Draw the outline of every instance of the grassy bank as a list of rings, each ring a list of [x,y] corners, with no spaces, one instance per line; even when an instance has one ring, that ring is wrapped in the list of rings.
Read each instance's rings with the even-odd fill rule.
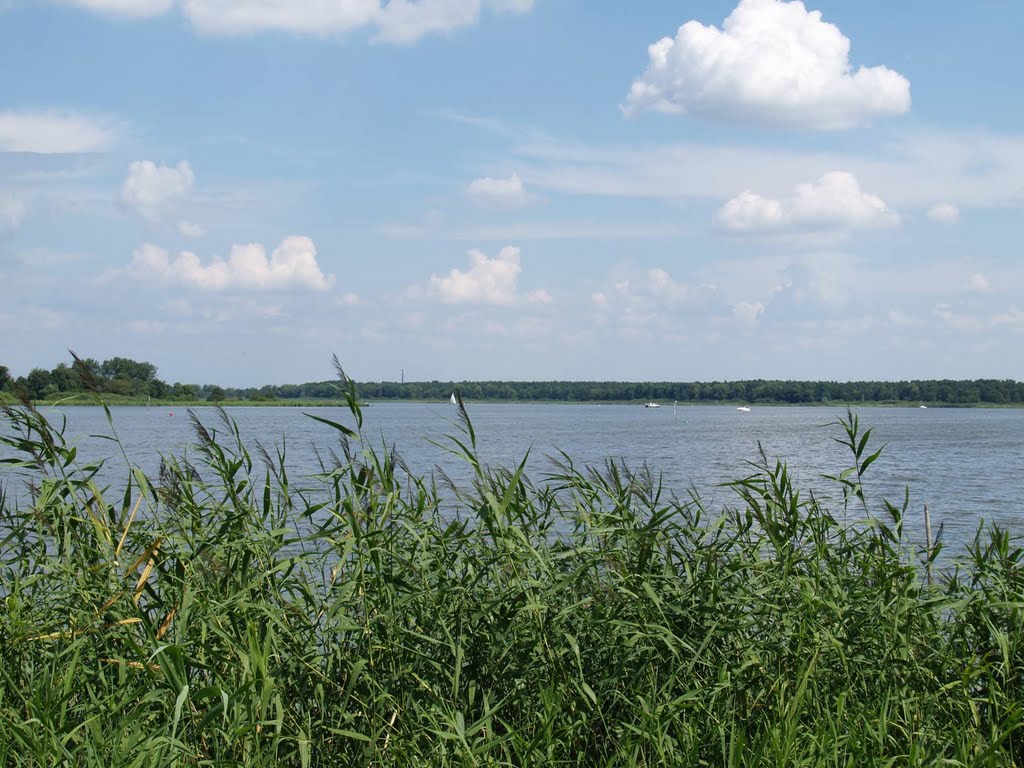
[[[125,459],[126,490],[113,494],[94,485],[95,466],[80,466],[63,435],[34,410],[5,408],[1,441],[18,455],[5,463],[5,483],[32,481],[32,504],[0,503],[0,765],[200,766],[456,765],[1007,766],[1024,764],[1024,565],[1018,543],[1001,530],[981,530],[956,570],[932,574],[927,553],[911,551],[902,538],[903,506],[866,509],[861,483],[878,455],[851,413],[834,424],[835,436],[850,448],[850,466],[835,473],[849,509],[827,510],[792,486],[788,468],[764,458],[737,470],[734,504],[718,509],[666,497],[649,473],[616,465],[577,467],[569,458],[536,484],[517,467],[491,470],[478,464],[473,430],[463,408],[464,432],[439,439],[473,466],[473,487],[455,489],[459,514],[453,514],[430,479],[408,477],[396,452],[360,440],[361,412],[349,388],[349,414],[334,446],[322,446],[323,472],[319,478],[291,478],[282,452],[242,444],[227,413],[195,425],[197,463],[168,459],[158,478],[147,478]],[[874,523],[850,528],[838,521],[865,514]]]

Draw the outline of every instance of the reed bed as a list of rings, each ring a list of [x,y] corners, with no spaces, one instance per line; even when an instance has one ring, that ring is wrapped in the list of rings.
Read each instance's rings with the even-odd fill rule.
[[[487,468],[478,461],[475,436],[464,406],[461,432],[438,440],[471,465],[476,480],[467,487],[439,488],[444,479],[409,477],[395,451],[363,439],[356,388],[345,381],[346,424],[324,421],[338,432],[334,451],[324,447],[323,473],[296,483],[288,474],[285,451],[245,446],[226,412],[213,425],[194,418],[196,447],[191,459],[168,457],[158,478],[147,477],[126,458],[124,491],[97,487],[95,465],[82,464],[62,428],[29,406],[3,408],[6,490],[0,495],[0,766],[207,766],[492,766],[1024,766],[1024,563],[1018,542],[999,528],[982,528],[953,566],[932,574],[940,544],[916,552],[902,536],[906,502],[869,510],[862,484],[878,453],[850,411],[831,428],[850,451],[850,465],[834,475],[846,509],[831,510],[794,487],[789,468],[762,455],[740,472],[731,504],[709,510],[696,494],[679,500],[664,492],[650,472],[620,466],[578,467],[566,455],[536,484],[519,467]]]

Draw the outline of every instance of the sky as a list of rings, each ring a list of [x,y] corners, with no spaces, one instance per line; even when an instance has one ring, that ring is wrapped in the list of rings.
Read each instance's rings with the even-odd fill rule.
[[[636,0],[0,0],[0,361],[16,375],[70,359],[67,350],[101,360],[121,356],[152,362],[167,382],[255,386],[332,379],[332,353],[356,380],[622,380],[1024,378],[1024,106],[1019,42],[1024,6],[1019,0],[809,0]]]

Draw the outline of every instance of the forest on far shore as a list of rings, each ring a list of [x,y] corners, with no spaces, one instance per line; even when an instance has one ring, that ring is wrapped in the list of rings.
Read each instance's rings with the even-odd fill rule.
[[[368,381],[355,384],[361,400],[447,400],[456,388],[466,400],[573,402],[638,402],[649,401],[699,403],[730,402],[804,404],[837,403],[902,403],[958,406],[973,405],[1024,405],[1024,383],[1011,380],[986,379],[962,380],[856,381],[847,382],[752,379],[736,381],[687,382],[683,381],[641,382],[599,381]],[[100,362],[90,358],[73,358],[70,363],[62,362],[51,370],[36,368],[21,376],[14,377],[6,366],[0,364],[0,391],[13,396],[23,395],[33,400],[43,400],[90,391],[125,398],[183,402],[260,402],[338,399],[341,395],[337,380],[256,387],[230,387],[213,384],[170,384],[157,377],[157,367],[152,363],[117,357]]]

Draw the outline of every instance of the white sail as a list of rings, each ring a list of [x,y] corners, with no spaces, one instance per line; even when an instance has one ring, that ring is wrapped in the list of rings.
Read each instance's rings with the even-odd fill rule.
[[[457,399],[455,393],[452,393],[451,397],[450,398],[450,403],[454,405],[455,404],[457,404]]]

